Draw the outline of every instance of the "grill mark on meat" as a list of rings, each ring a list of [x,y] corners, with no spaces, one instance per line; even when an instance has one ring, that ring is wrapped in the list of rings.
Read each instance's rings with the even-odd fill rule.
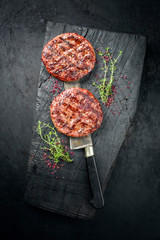
[[[61,45],[60,46],[60,47],[63,52],[67,50],[67,48],[65,46]]]
[[[70,48],[73,48],[75,46],[73,44],[69,43],[70,42],[62,38],[59,39],[63,40]]]
[[[68,39],[74,39],[74,40],[77,44],[78,45],[82,43],[84,41],[76,38],[72,35],[73,36],[69,36]]]
[[[95,53],[93,48],[89,41],[84,38],[81,36],[75,33],[66,33],[58,36],[48,42],[45,46],[42,52],[42,60],[43,62],[50,74],[64,81],[75,81],[80,79],[90,72],[94,67],[95,63]]]
[[[74,112],[78,111],[77,110],[77,109],[73,107],[69,104],[63,103],[64,106],[66,106],[66,111],[68,109]]]
[[[99,112],[94,108],[91,107],[90,104],[93,103],[94,99],[90,99],[83,91],[81,94],[84,98],[83,98],[81,103],[83,108],[84,108],[86,111],[88,106],[91,110],[93,112],[98,116],[99,116]],[[84,105],[83,100],[84,102],[87,98],[87,105]]]
[[[103,114],[100,105],[98,101],[88,90],[79,88],[73,88],[65,91],[58,95],[53,101],[50,109],[52,121],[59,131],[69,136],[75,137],[84,136],[96,130],[101,124],[103,118]]]
[[[65,123],[61,118],[57,118],[55,121],[55,123],[59,125],[59,126],[63,126]]]

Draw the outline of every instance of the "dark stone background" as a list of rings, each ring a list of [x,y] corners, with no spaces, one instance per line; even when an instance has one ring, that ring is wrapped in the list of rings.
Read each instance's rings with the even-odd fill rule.
[[[156,240],[160,239],[160,120],[160,63],[159,59],[160,51],[160,1],[120,0],[52,0],[27,0],[17,0],[13,1],[3,0],[0,3],[0,172],[0,233],[1,239],[52,239],[56,240],[67,239],[87,240],[97,239],[101,240],[105,239],[112,240],[117,239]],[[45,28],[47,20],[103,29],[111,31],[139,34],[147,36],[147,49],[144,69],[137,111],[133,122],[118,156],[117,162],[112,174],[104,195],[105,201],[105,207],[97,213],[94,219],[87,221],[76,220],[31,207],[23,201],[26,181],[25,177],[32,130],[33,114],[35,106],[37,83],[40,67],[40,60],[45,32]]]

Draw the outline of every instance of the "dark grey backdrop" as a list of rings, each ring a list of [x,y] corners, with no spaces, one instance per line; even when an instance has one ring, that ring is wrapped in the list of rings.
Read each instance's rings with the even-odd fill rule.
[[[5,239],[51,239],[75,239],[80,240],[105,239],[112,240],[117,239],[156,240],[160,239],[160,120],[160,33],[160,1],[116,0],[51,0],[45,0],[30,1],[21,0],[9,1],[0,1],[0,209],[0,235]],[[147,37],[147,50],[137,112],[134,120],[118,156],[117,162],[112,174],[104,195],[105,201],[105,207],[96,214],[95,218],[89,221],[78,221],[28,206],[23,199],[25,187],[25,176],[32,130],[33,113],[35,105],[37,83],[40,67],[40,60],[47,20],[103,29],[111,31],[141,34]]]

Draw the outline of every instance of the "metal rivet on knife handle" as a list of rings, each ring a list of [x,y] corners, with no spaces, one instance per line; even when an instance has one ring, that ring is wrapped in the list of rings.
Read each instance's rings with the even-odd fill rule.
[[[85,157],[89,157],[94,155],[94,152],[92,144],[91,146],[87,146],[85,149]]]

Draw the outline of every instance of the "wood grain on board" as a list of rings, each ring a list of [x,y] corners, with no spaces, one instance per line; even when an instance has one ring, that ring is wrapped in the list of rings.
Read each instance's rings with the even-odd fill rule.
[[[61,33],[70,32],[75,32],[83,36],[91,42],[95,50],[100,48],[103,52],[107,46],[115,58],[119,55],[119,51],[124,51],[117,64],[117,69],[115,75],[115,94],[114,103],[108,108],[102,104],[98,90],[91,84],[96,80],[103,77],[103,64],[100,56],[96,54],[97,60],[95,67],[92,72],[80,80],[81,87],[87,89],[92,92],[101,104],[104,115],[102,126],[95,132],[92,135],[97,167],[103,191],[104,191],[119,151],[136,110],[137,103],[144,60],[146,45],[146,39],[142,36],[111,32],[95,29],[85,27],[73,26],[67,24],[48,22],[47,24],[44,45],[50,40]],[[30,153],[27,176],[27,183],[25,195],[25,200],[31,205],[57,213],[72,217],[84,219],[89,219],[94,216],[96,211],[89,202],[92,197],[89,181],[87,173],[87,168],[83,149],[74,151],[74,161],[70,163],[63,162],[63,167],[59,169],[53,175],[43,159],[43,150],[40,148],[44,145],[36,131],[37,125],[39,120],[46,123],[52,124],[49,110],[53,95],[51,91],[55,78],[50,76],[42,62],[41,66],[39,79],[35,114],[33,130],[33,135],[30,149]],[[67,137],[60,133],[58,134],[63,141],[68,141]],[[61,91],[64,91],[63,82],[57,80],[61,87]]]

